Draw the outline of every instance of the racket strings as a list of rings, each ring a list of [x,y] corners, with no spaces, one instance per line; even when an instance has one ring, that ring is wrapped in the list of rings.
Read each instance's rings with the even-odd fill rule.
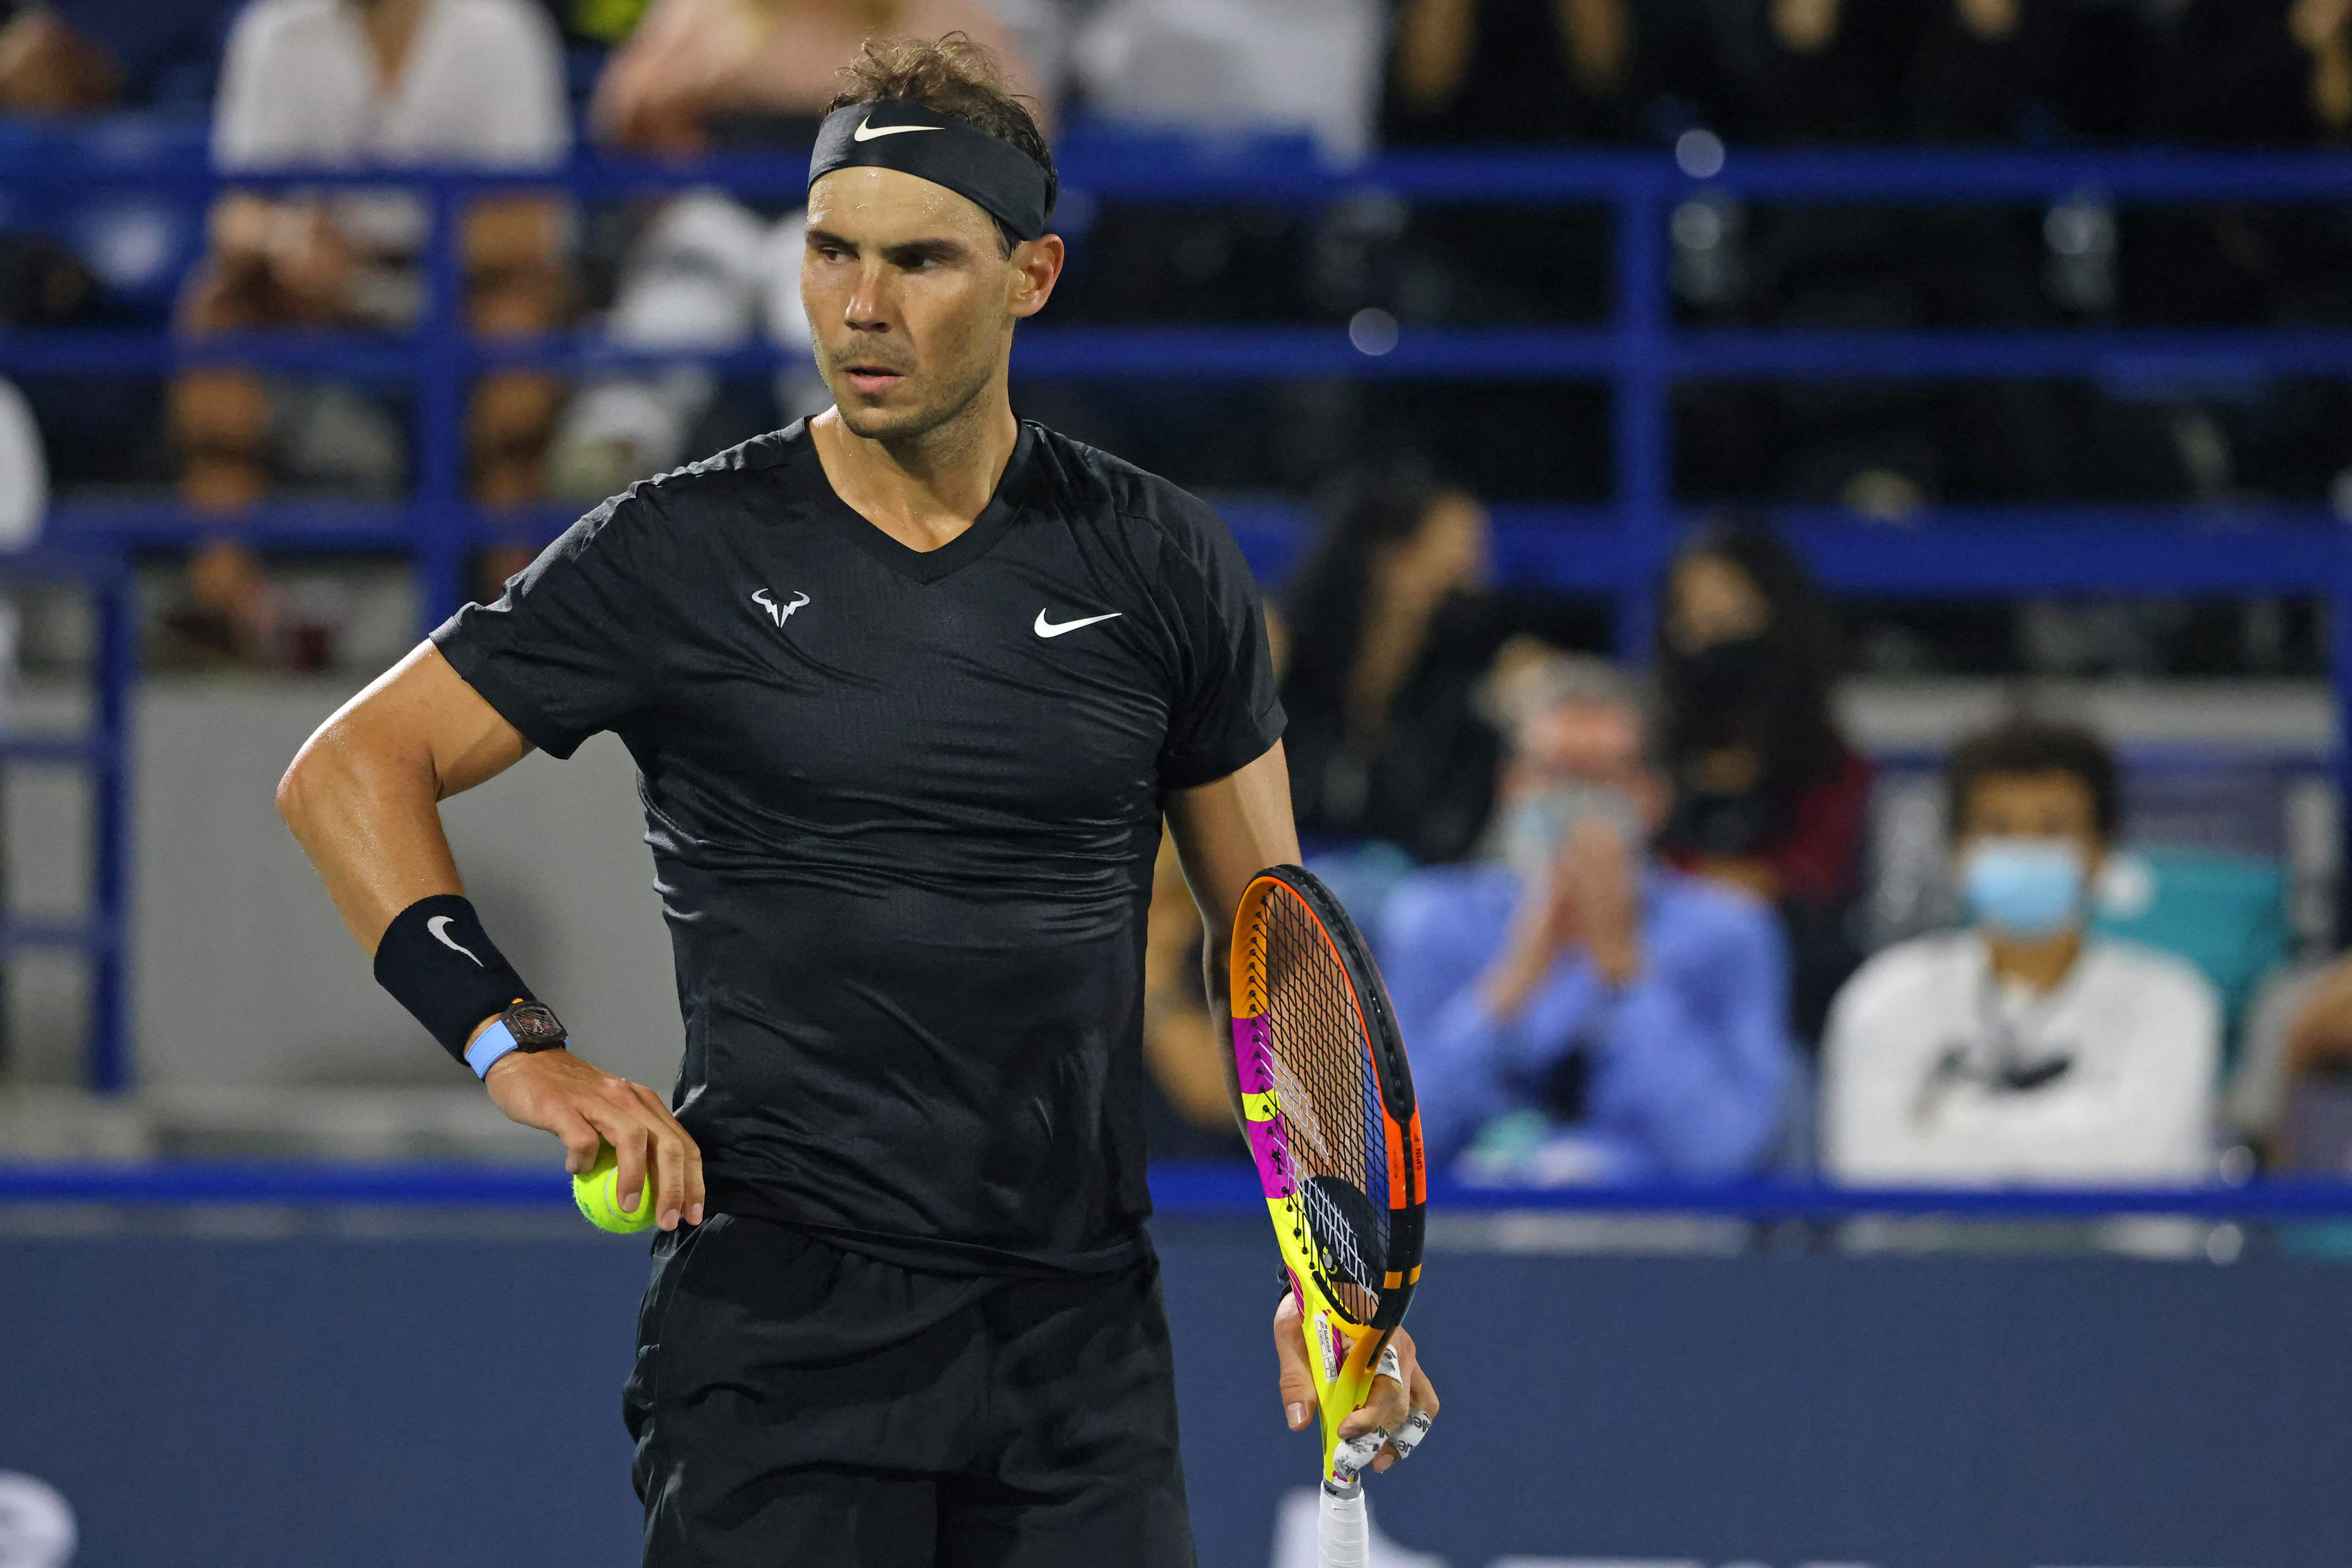
[[[1298,1201],[1333,1304],[1358,1321],[1370,1321],[1380,1306],[1387,1247],[1389,1174],[1385,1123],[1363,1022],[1345,966],[1322,925],[1301,900],[1286,893],[1267,898],[1263,905],[1271,1080],[1295,1170]]]

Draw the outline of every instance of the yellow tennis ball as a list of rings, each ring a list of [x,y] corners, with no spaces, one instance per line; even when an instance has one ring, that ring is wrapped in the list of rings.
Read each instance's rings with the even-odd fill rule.
[[[635,1210],[625,1210],[619,1203],[616,1152],[609,1143],[602,1144],[596,1161],[587,1172],[572,1177],[575,1202],[583,1216],[601,1230],[619,1234],[640,1233],[655,1225],[654,1184],[647,1172]]]

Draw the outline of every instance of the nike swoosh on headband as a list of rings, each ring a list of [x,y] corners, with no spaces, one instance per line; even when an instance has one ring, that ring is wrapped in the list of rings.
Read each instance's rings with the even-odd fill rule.
[[[853,133],[853,140],[862,142],[886,136],[908,132],[942,131],[945,127],[927,125],[902,125],[876,128],[870,125],[870,117],[859,125]]]

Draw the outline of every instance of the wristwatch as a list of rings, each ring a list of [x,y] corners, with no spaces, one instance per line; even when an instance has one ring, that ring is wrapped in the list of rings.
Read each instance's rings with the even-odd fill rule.
[[[518,1000],[477,1037],[465,1052],[466,1060],[479,1079],[484,1079],[495,1061],[512,1052],[530,1054],[561,1048],[568,1043],[568,1033],[551,1007],[534,1001]]]

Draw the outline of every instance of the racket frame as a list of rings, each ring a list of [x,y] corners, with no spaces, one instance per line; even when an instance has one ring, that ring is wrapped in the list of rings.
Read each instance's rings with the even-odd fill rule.
[[[1321,1423],[1323,1479],[1326,1489],[1352,1491],[1356,1479],[1335,1468],[1339,1424],[1366,1399],[1379,1357],[1403,1318],[1421,1272],[1427,1183],[1420,1124],[1406,1055],[1385,987],[1359,931],[1335,897],[1303,867],[1268,867],[1249,883],[1237,911],[1230,963],[1235,1063],[1244,1125],[1304,1333]],[[1295,898],[1319,928],[1340,963],[1371,1060],[1383,1126],[1389,1192],[1366,1196],[1388,1201],[1389,1240],[1377,1308],[1367,1321],[1349,1313],[1326,1278],[1312,1246],[1270,1063],[1270,981],[1263,953],[1265,905],[1270,898]]]

